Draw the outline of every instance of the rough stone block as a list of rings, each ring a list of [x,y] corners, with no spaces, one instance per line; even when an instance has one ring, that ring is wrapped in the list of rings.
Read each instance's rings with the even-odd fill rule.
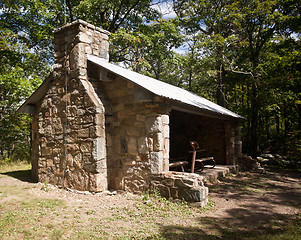
[[[75,168],[79,168],[79,170],[82,166],[82,155],[83,154],[79,153],[74,157],[74,159],[73,163]]]
[[[106,158],[106,143],[105,138],[97,137],[99,138],[94,139],[93,142],[93,153],[92,151],[93,158],[95,161]]]
[[[41,151],[42,156],[46,156],[51,155],[52,151],[52,148],[48,147],[43,147],[42,146]]]
[[[164,125],[168,125],[169,123],[169,115],[161,115],[162,120],[162,124]]]
[[[78,137],[81,138],[85,138],[89,137],[89,130],[87,127],[86,129],[82,129],[78,130]]]
[[[108,189],[107,175],[103,174],[95,174],[95,187],[93,190],[93,184],[89,184],[90,188],[90,191],[95,192],[100,192]]]
[[[54,124],[53,127],[53,134],[62,134],[63,133],[63,129],[62,125],[57,123],[58,124]]]
[[[148,152],[148,141],[147,137],[142,137],[138,139],[138,145],[139,153],[142,154],[147,154]]]
[[[79,149],[79,148],[78,144],[74,143],[71,143],[67,145],[67,151],[68,153],[72,153],[78,151]]]
[[[92,49],[90,45],[86,45],[85,48],[86,55],[87,54],[92,54]]]
[[[47,139],[45,137],[41,137],[40,139],[40,143],[41,147],[46,147],[47,145]]]
[[[154,148],[154,146],[152,145],[154,145],[153,141],[154,143],[153,138],[148,138],[148,148],[149,152],[152,152]]]
[[[90,137],[103,137],[104,139],[105,135],[105,132],[103,126],[97,125],[96,126],[92,126],[89,128],[90,132]]]
[[[162,133],[156,133],[154,137],[154,151],[162,151],[163,149],[164,143],[164,139]]]
[[[88,43],[88,44],[92,43],[92,38],[85,33],[81,32],[79,32],[77,36],[76,36],[79,42]]]
[[[91,115],[85,115],[87,116],[83,116],[82,119],[83,123],[86,124],[93,123],[93,116]]]
[[[159,191],[160,195],[161,196],[167,198],[167,199],[171,197],[170,188],[167,186],[160,184],[156,185],[153,185],[153,188],[155,191]]]
[[[196,179],[176,179],[175,182],[175,186],[179,188],[190,188],[195,187],[197,186],[197,182]]]
[[[92,150],[92,142],[83,142],[80,144],[80,148],[81,152],[86,153],[91,152]]]
[[[164,138],[169,138],[170,132],[170,130],[169,125],[163,125],[163,134]]]
[[[164,141],[164,157],[169,158],[170,146],[170,140],[167,138],[165,138]]]
[[[194,189],[184,189],[180,188],[178,194],[179,194],[179,198],[182,199],[182,198],[189,202],[200,202],[205,199],[203,198],[201,189],[196,188]]]
[[[102,160],[98,160],[96,163],[96,172],[99,173],[106,173],[107,171],[107,164],[106,159],[101,159]]]
[[[174,187],[174,179],[170,178],[169,178],[162,180],[162,184],[163,184],[170,187]]]
[[[96,114],[94,120],[95,118],[95,124],[98,125],[104,125],[104,114],[100,113],[98,114]]]
[[[70,68],[71,70],[75,70],[81,68],[86,68],[87,61],[86,60],[85,52],[85,48],[84,44],[79,43],[71,50],[70,55]]]
[[[43,132],[45,135],[46,136],[51,136],[53,134],[52,130],[52,126],[51,125],[47,125],[49,126],[45,127]]]
[[[162,152],[154,152],[150,153],[150,159],[151,169],[151,173],[158,173],[162,171],[163,169],[163,156]]]
[[[170,188],[171,197],[174,199],[179,199],[179,196],[178,189],[179,188],[174,187]]]
[[[53,163],[56,165],[60,163],[60,159],[58,157],[54,157],[53,159]]]
[[[67,166],[70,166],[68,167],[73,166],[73,156],[71,154],[67,154],[66,158],[67,162]]]
[[[162,132],[162,122],[161,117],[153,117],[151,118],[147,118],[146,121],[146,126],[147,132],[151,133],[155,133]]]
[[[129,137],[127,142],[127,146],[128,152],[130,155],[136,155],[138,153],[137,148],[137,142],[136,138],[132,137]]]
[[[165,153],[163,156],[163,170],[161,171],[166,172],[170,171],[169,170],[169,158],[165,158]]]
[[[46,159],[44,159],[40,158],[38,162],[38,167],[41,168],[46,168],[46,162],[47,164]]]

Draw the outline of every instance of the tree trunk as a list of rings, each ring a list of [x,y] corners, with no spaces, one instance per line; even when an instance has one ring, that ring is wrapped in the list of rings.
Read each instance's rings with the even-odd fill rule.
[[[251,107],[252,108],[251,120],[250,142],[250,154],[254,159],[257,155],[258,137],[258,116],[259,106],[258,99],[257,84],[254,82],[252,85]]]
[[[223,107],[225,107],[225,70],[223,65],[221,64],[219,67],[219,69],[217,79],[217,90],[216,94],[217,100],[217,104]]]
[[[276,130],[278,137],[280,133],[280,122],[278,113],[276,112],[275,118],[276,124]]]

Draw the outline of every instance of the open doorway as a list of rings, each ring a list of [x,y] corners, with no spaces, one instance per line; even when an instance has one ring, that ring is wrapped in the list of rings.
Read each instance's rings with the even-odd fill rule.
[[[192,148],[189,141],[197,141],[201,149],[205,151],[202,153],[204,157],[209,156],[213,156],[217,164],[222,165],[226,165],[226,150],[225,143],[226,139],[225,134],[225,121],[220,119],[215,118],[211,118],[198,115],[175,110],[172,110],[170,114],[170,159],[175,159],[183,157],[191,164],[192,158],[191,154]]]

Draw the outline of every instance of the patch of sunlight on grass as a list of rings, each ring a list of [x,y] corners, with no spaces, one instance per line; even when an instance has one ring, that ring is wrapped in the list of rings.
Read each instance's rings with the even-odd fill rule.
[[[2,173],[18,171],[24,170],[23,171],[32,169],[31,168],[31,164],[27,162],[11,162],[13,163],[0,162],[0,174]]]

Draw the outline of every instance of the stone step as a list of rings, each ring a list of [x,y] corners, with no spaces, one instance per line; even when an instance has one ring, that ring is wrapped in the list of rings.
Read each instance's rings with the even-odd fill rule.
[[[213,168],[211,168],[207,166],[205,166],[203,171],[201,172],[197,172],[197,174],[203,177],[204,182],[209,181],[215,181],[218,179],[226,177],[227,174],[232,173],[236,173],[238,170],[238,166],[234,165],[218,165]]]

